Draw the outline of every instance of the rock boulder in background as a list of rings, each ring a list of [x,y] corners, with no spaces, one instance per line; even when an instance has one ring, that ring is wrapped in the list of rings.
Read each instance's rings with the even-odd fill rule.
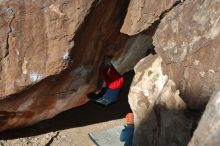
[[[195,127],[194,126],[198,119],[193,117],[192,110],[195,110],[196,116],[204,109],[214,91],[219,88],[220,84],[220,42],[220,0],[202,0],[187,0],[182,3],[175,3],[173,8],[163,12],[163,16],[158,22],[158,26],[154,35],[153,40],[156,52],[158,56],[151,57],[147,57],[139,62],[135,68],[135,76],[129,94],[129,102],[134,113],[135,117],[135,122],[134,145],[181,145],[185,146],[189,141],[192,133]],[[147,25],[154,26],[148,23],[148,19],[141,19],[146,15],[142,9],[144,9],[144,1],[146,6],[150,6],[151,2],[144,0],[138,9],[131,11],[132,7],[136,8],[139,3],[130,2],[127,16],[121,31],[126,34],[133,35],[147,28],[152,29]],[[219,127],[214,124],[215,128],[210,130],[210,136],[205,136],[206,132],[200,136],[201,131],[213,125],[202,119],[199,127],[191,142],[196,145],[202,145],[202,137],[209,139],[203,145],[218,145],[218,141],[214,136],[218,137]],[[208,110],[209,114],[212,111],[215,118],[215,111]],[[132,17],[130,13],[139,14]],[[205,111],[204,117],[208,117]],[[188,111],[189,115],[184,112]],[[131,21],[132,19],[137,21]]]
[[[170,9],[175,5],[181,1],[179,0],[131,0],[129,5],[127,14],[123,25],[121,29],[121,32],[129,35],[134,35],[139,33],[147,29],[152,26],[152,24],[160,19],[163,14],[164,13]]]
[[[162,67],[162,58],[156,55],[152,56],[149,56],[141,60],[135,67],[135,75],[130,89],[129,96],[129,103],[134,114],[135,130],[133,140],[133,145],[138,146],[143,146],[148,145],[165,146],[174,145],[183,146],[187,145],[188,141],[190,140],[191,134],[192,123],[191,119],[186,116],[184,112],[188,109],[186,105],[179,95],[179,91],[176,89],[175,83],[168,78],[168,76],[163,74]]]
[[[1,64],[0,77],[1,81],[0,86],[0,97],[2,98],[19,92],[49,76],[58,74],[66,68],[67,68],[71,50],[74,45],[73,39],[77,30],[80,28],[85,19],[86,15],[90,12],[91,8],[94,3],[94,0],[89,2],[83,2],[67,0],[63,1],[58,0],[54,1],[51,0],[47,1],[43,0],[33,1],[31,0],[9,1],[0,2],[0,30],[1,34],[0,41],[1,46],[0,53]]]
[[[220,86],[220,63],[220,38],[220,0],[211,0],[213,1],[206,0],[202,1],[198,0],[190,1],[192,0],[186,0],[183,4],[172,9],[161,22],[155,34],[153,39],[156,51],[162,58],[167,67],[164,67],[164,72],[175,82],[178,89],[180,88],[181,96],[187,103],[190,107],[196,109],[200,109],[204,108],[208,101],[214,90]]]

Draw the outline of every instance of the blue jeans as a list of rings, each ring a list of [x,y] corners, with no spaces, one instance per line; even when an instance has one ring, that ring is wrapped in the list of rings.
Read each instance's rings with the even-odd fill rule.
[[[112,89],[108,88],[107,89],[105,93],[102,98],[107,100],[112,103],[113,102],[118,100],[118,96],[119,94],[120,88],[116,89]]]
[[[88,94],[88,98],[92,101],[94,101],[101,104],[106,105],[106,106],[118,100],[118,96],[120,91],[120,88],[116,89],[107,88],[103,88],[99,94],[92,93]]]

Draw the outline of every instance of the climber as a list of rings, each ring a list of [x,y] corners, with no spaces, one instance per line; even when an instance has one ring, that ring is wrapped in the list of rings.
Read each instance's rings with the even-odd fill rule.
[[[118,100],[118,97],[120,90],[124,83],[124,77],[118,73],[116,69],[114,67],[110,62],[111,61],[103,61],[105,62],[102,66],[100,70],[100,74],[102,79],[106,85],[106,87],[103,87],[99,93],[97,94],[93,92],[94,93],[90,93],[87,95],[88,99],[94,102],[99,103],[103,105],[107,106],[112,103]]]
[[[133,113],[128,113],[125,118],[126,119],[126,123],[125,127],[122,131],[120,135],[120,140],[121,142],[125,142],[124,145],[125,146],[132,146],[133,135],[134,129],[134,118]]]

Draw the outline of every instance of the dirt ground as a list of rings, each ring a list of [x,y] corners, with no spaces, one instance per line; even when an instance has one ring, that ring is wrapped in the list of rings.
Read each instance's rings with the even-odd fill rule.
[[[5,146],[95,146],[95,145],[90,139],[88,136],[88,133],[101,130],[110,128],[115,126],[118,125],[124,124],[123,119],[118,119],[120,120],[115,120],[94,124],[88,125],[86,126],[78,127],[67,129],[62,130],[54,131],[47,133],[34,136],[31,136],[20,138],[6,140],[2,140],[0,141],[0,145]],[[31,130],[35,130],[37,129],[33,129]]]
[[[95,146],[88,136],[88,133],[96,131],[100,131],[106,129],[112,128],[112,127],[125,124],[124,119],[125,114],[131,111],[128,102],[128,97],[127,97],[131,81],[133,77],[133,73],[129,72],[131,73],[125,74],[126,81],[121,93],[119,97],[119,101],[107,107],[102,106],[95,103],[89,102],[85,105],[80,107],[71,109],[58,115],[52,119],[46,120],[27,128],[9,130],[4,132],[0,132],[0,146]]]
[[[90,103],[78,109],[73,109],[63,113],[57,116],[53,119],[44,121],[30,127],[22,129],[18,129],[6,131],[0,134],[1,138],[0,145],[5,146],[95,146],[88,136],[88,133],[96,131],[100,131],[106,129],[111,128],[115,126],[125,124],[124,122],[123,115],[130,109],[123,109],[124,111],[118,107],[114,109],[110,108],[101,107],[98,105]],[[115,116],[111,115],[111,112],[116,112],[115,109],[120,109],[121,113],[121,116]],[[99,109],[100,110],[96,113],[95,109]],[[104,118],[108,116],[111,118]],[[115,104],[111,106],[116,106]],[[106,113],[103,112],[106,111]],[[94,109],[89,109],[92,108]]]

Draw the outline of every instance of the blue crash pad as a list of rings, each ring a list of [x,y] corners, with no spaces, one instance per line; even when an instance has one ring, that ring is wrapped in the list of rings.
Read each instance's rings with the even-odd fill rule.
[[[116,127],[102,131],[89,133],[89,136],[94,143],[98,146],[124,146],[124,142],[121,142],[120,139],[120,135],[123,128],[124,130],[124,126],[118,126]]]

